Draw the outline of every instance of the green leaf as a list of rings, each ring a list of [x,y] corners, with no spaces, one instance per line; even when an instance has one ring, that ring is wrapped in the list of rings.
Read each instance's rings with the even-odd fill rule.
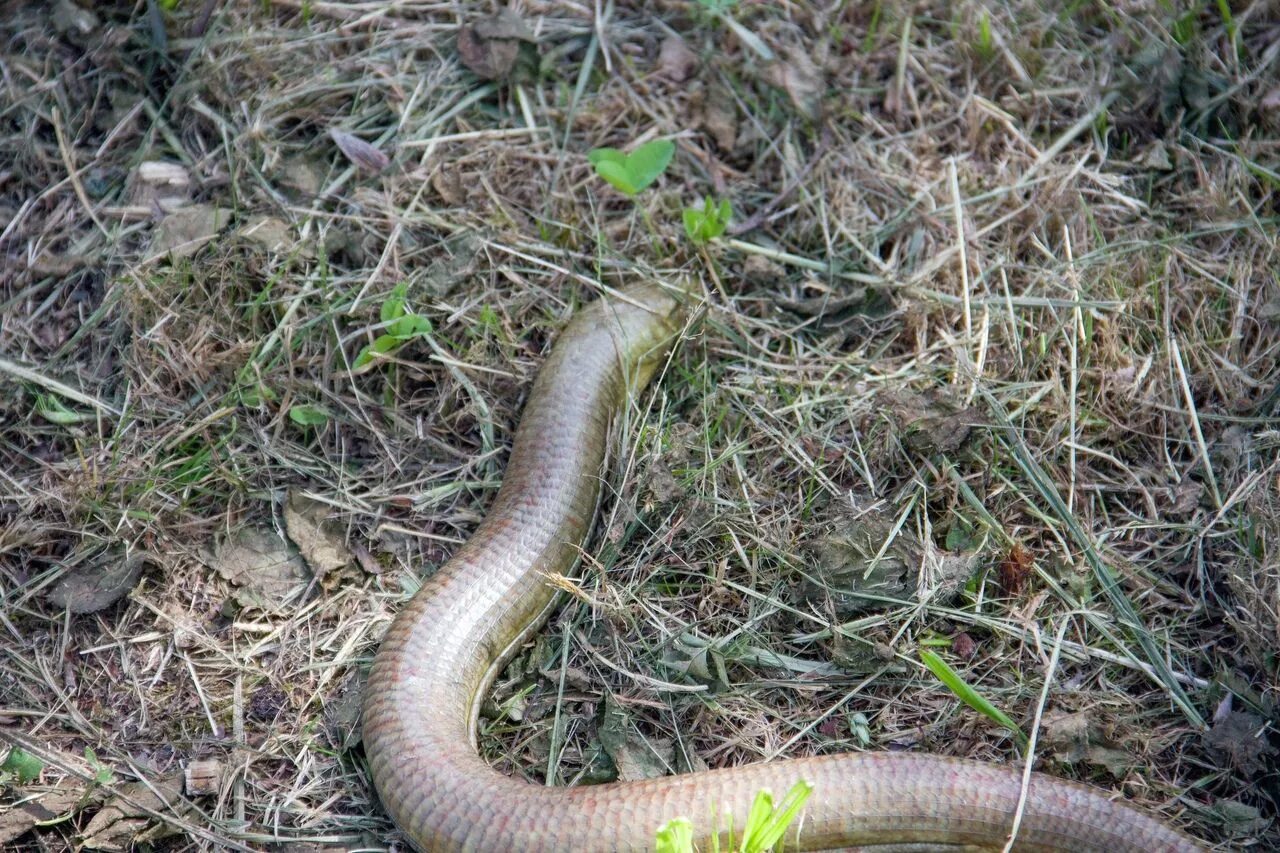
[[[401,345],[402,340],[396,336],[385,334],[377,337],[373,342],[362,349],[353,364],[353,369],[358,369],[373,361],[376,355],[385,354],[393,351]]]
[[[769,789],[762,789],[755,797],[745,826],[743,838],[739,849],[744,853],[761,853],[773,849],[797,816],[814,789],[811,783],[800,779],[788,792],[781,802],[775,806]]]
[[[596,172],[618,190],[629,196],[634,196],[640,189],[632,179],[631,174],[625,165],[609,160],[603,160],[595,164]]]
[[[674,154],[675,146],[670,140],[654,140],[640,146],[628,155],[614,148],[602,148],[594,149],[588,153],[588,158],[600,176],[624,194],[632,196],[652,184],[668,166]]]
[[[702,242],[701,237],[701,225],[704,219],[701,213],[694,208],[685,208],[682,212],[683,223],[686,234],[690,240],[696,243]]]
[[[921,660],[929,670],[966,704],[1012,732],[1021,746],[1025,748],[1028,742],[1026,736],[1014,721],[971,686],[937,654],[923,648],[920,652]]]
[[[694,243],[703,244],[722,235],[725,231],[732,214],[731,205],[727,199],[715,204],[710,196],[705,196],[702,208],[692,207],[684,209],[682,215],[686,234]]]
[[[588,154],[588,160],[593,166],[597,166],[603,162],[611,162],[620,165],[625,164],[627,158],[624,152],[614,148],[606,147],[591,150]]]
[[[0,766],[0,775],[10,775],[20,784],[27,784],[37,780],[45,765],[42,760],[19,747],[14,746],[10,751],[4,762]]]
[[[35,406],[35,411],[46,420],[52,423],[60,425],[69,425],[90,419],[89,415],[75,411],[69,408],[56,396],[40,394],[37,398]]]
[[[406,311],[407,292],[408,286],[404,281],[394,287],[391,293],[381,306],[380,315],[381,322],[388,323],[405,315]]]
[[[327,423],[330,418],[330,413],[323,407],[307,404],[299,404],[291,407],[288,412],[290,419],[301,426],[318,426]]]
[[[772,792],[768,789],[761,789],[754,799],[745,824],[742,846],[744,850],[751,846],[755,838],[762,830],[773,810]]]
[[[407,314],[393,321],[387,329],[387,334],[401,341],[406,340],[418,335],[426,335],[431,333],[432,325],[429,319],[423,316],[415,314]]]
[[[110,783],[114,780],[114,775],[111,769],[98,760],[96,753],[92,748],[86,746],[84,752],[85,757],[87,762],[94,771],[94,782],[99,785],[105,785]]]
[[[627,168],[630,173],[637,192],[652,184],[665,170],[673,158],[675,147],[672,141],[663,139],[652,141],[641,146],[631,153],[627,159]]]
[[[760,851],[768,850],[773,848],[796,818],[814,789],[812,783],[802,780],[797,782],[774,810],[769,822],[760,837]]]
[[[692,823],[686,818],[676,818],[669,821],[656,832],[655,847],[656,853],[694,853]]]

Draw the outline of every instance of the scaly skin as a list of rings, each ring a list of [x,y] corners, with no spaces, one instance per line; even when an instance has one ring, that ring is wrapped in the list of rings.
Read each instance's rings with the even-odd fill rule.
[[[580,311],[565,329],[536,380],[520,423],[501,490],[480,527],[399,614],[386,634],[372,669],[364,704],[364,744],[375,785],[387,810],[415,846],[425,851],[588,851],[653,850],[655,830],[681,814],[693,819],[700,849],[708,849],[708,833],[731,813],[739,833],[755,792],[767,786],[780,795],[801,777],[816,786],[787,849],[871,848],[880,850],[999,849],[1006,841],[1020,793],[1021,769],[904,752],[813,757],[636,782],[553,790],[508,778],[490,768],[477,754],[474,731],[480,700],[501,666],[547,615],[555,595],[544,574],[570,571],[594,520],[613,422],[651,376],[685,321],[681,296],[651,285],[604,298]],[[1150,853],[1202,849],[1186,836],[1093,788],[1037,774],[1033,778],[1015,849]]]

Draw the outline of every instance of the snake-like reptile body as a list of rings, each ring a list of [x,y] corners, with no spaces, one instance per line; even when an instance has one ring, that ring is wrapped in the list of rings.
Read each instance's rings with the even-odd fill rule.
[[[415,846],[423,850],[530,851],[653,850],[656,829],[678,815],[694,820],[699,849],[709,849],[708,837],[732,814],[738,837],[753,797],[763,787],[781,794],[802,777],[815,786],[799,823],[798,849],[869,847],[880,850],[1000,849],[1010,832],[1022,785],[1022,769],[920,754],[872,753],[812,757],[642,781],[567,788],[542,787],[504,776],[486,764],[476,752],[475,729],[479,705],[498,670],[547,616],[556,596],[545,575],[570,572],[593,525],[614,423],[668,352],[684,323],[686,298],[656,285],[647,285],[602,298],[580,311],[564,329],[534,384],[518,428],[501,490],[477,531],[404,607],[385,635],[368,681],[362,735],[374,782],[386,809]],[[1120,851],[1191,851],[1201,849],[1184,835],[1097,789],[1034,773],[1017,836],[1016,850]]]

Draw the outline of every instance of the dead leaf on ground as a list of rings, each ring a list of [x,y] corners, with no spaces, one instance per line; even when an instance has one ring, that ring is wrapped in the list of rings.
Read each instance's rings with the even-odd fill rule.
[[[353,165],[367,172],[377,173],[387,168],[391,164],[388,156],[372,144],[351,134],[336,128],[331,128],[328,133],[342,152]]]
[[[91,613],[103,609],[124,597],[136,584],[148,559],[147,554],[135,552],[127,557],[112,551],[74,569],[49,590],[47,597],[50,602],[75,614]]]
[[[806,52],[799,50],[788,50],[786,59],[772,63],[765,68],[764,77],[765,81],[785,91],[794,105],[803,116],[812,120],[817,119],[821,112],[821,101],[826,88],[821,71]]]
[[[684,495],[685,491],[666,462],[661,459],[655,459],[649,467],[648,475],[645,481],[645,488],[648,494],[648,502],[659,505],[670,503],[678,499]]]
[[[519,53],[519,42],[534,43],[535,39],[532,32],[522,18],[509,8],[504,8],[500,13],[472,24],[464,25],[458,30],[457,45],[459,57],[465,67],[484,79],[497,80],[506,78],[514,66]]]
[[[230,220],[230,214],[228,210],[207,204],[196,204],[174,210],[166,215],[154,228],[148,251],[150,261],[168,255],[174,258],[180,258],[190,256],[215,237]]]
[[[896,518],[875,505],[855,505],[841,510],[821,527],[828,532],[814,538],[805,547],[804,571],[797,590],[800,598],[830,605],[839,619],[847,619],[864,612],[885,607],[882,599],[915,600],[922,594],[945,601],[963,586],[977,566],[979,555],[946,552],[903,529],[894,532]]]
[[[719,150],[723,152],[731,152],[736,142],[738,129],[737,106],[732,94],[727,88],[719,85],[712,85],[706,89],[696,103],[692,105],[698,115],[698,126],[709,135]]]
[[[153,813],[166,814],[185,812],[189,805],[181,798],[182,773],[148,783],[136,782],[118,786],[116,795],[110,798],[90,821],[83,834],[83,847],[88,849],[121,852],[136,849],[181,832],[174,824],[153,817]]]
[[[1214,818],[1225,835],[1232,838],[1252,836],[1264,831],[1271,824],[1271,819],[1267,817],[1257,808],[1233,799],[1219,798],[1204,810]]]
[[[292,230],[288,223],[275,217],[264,215],[258,215],[250,218],[235,231],[236,235],[257,245],[269,252],[282,251],[297,246],[304,257],[310,257],[309,243],[295,244]]]
[[[1008,595],[1016,596],[1021,593],[1034,567],[1034,557],[1028,549],[1019,543],[1014,543],[999,562],[999,578],[1001,586]]]
[[[237,587],[235,598],[242,606],[258,608],[269,611],[277,610],[304,588],[309,579],[305,561],[293,547],[273,530],[257,527],[247,527],[202,553],[203,562]]]
[[[673,34],[664,39],[661,45],[658,58],[658,71],[661,75],[674,82],[681,83],[692,77],[697,68],[698,58],[681,37]]]
[[[636,731],[627,712],[610,694],[606,694],[599,734],[601,745],[613,761],[618,771],[618,780],[624,782],[658,778],[669,775],[674,763],[674,740],[667,738],[645,738]]]
[[[770,287],[785,281],[787,273],[781,265],[761,255],[747,255],[743,263],[742,270],[742,275],[748,282],[761,287]]]
[[[86,787],[81,785],[67,785],[72,780],[64,780],[64,786],[37,793],[24,789],[17,790],[18,803],[0,808],[0,844],[9,845],[38,825],[60,820],[69,813],[77,811],[86,803]]]
[[[1122,778],[1133,764],[1132,757],[1099,727],[1087,712],[1066,713],[1049,711],[1043,718],[1041,740],[1044,749],[1058,762],[1070,765],[1083,762],[1091,766],[1103,768],[1113,777]]]
[[[955,453],[968,439],[974,426],[987,423],[981,409],[973,406],[961,407],[941,391],[924,395],[901,391],[889,391],[877,395],[877,410],[887,415],[901,433],[901,440],[908,449],[923,455]]]
[[[283,509],[283,514],[287,533],[299,550],[316,577],[322,581],[330,573],[338,571],[352,563],[352,556],[345,544],[345,534],[328,518],[332,508],[324,503],[309,498],[295,490],[290,490]]]
[[[1245,712],[1229,711],[1216,720],[1204,740],[1221,762],[1251,777],[1266,767],[1268,757],[1276,753],[1276,748],[1271,745],[1268,738],[1268,726],[1262,718]]]

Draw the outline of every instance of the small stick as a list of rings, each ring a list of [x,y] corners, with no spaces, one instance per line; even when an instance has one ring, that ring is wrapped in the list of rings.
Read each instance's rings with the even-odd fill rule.
[[[55,105],[52,109],[52,118],[59,150],[70,181],[78,198],[89,217],[104,235],[109,237],[110,234],[94,210],[80,179],[62,124],[60,110]]]

